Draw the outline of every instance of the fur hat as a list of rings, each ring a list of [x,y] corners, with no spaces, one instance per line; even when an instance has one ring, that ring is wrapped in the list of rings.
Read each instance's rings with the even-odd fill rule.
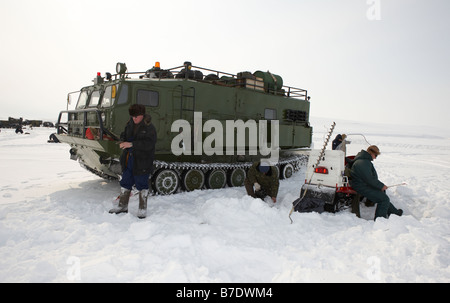
[[[145,115],[145,106],[141,104],[134,104],[130,106],[129,111],[129,115],[133,117],[141,115]]]
[[[380,151],[378,147],[374,145],[372,145],[368,147],[367,152],[372,153],[378,156],[379,154],[380,156]]]

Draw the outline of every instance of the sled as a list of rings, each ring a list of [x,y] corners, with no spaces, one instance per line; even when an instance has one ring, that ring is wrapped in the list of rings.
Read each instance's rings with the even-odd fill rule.
[[[359,200],[354,202],[358,195],[349,184],[348,177],[345,173],[346,160],[344,152],[339,150],[311,150],[307,167],[305,182],[301,189],[299,198],[293,202],[294,210],[298,212],[311,212],[313,211],[321,213],[325,211],[335,213],[344,207],[357,202],[359,206]],[[314,161],[320,157],[320,161],[316,162]],[[347,158],[349,160],[355,157],[353,156]]]

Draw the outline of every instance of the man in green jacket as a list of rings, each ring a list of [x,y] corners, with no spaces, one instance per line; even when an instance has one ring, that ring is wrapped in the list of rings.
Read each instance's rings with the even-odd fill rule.
[[[391,214],[395,214],[399,216],[403,215],[403,210],[395,208],[391,202],[385,191],[388,187],[380,181],[378,180],[378,176],[372,162],[380,153],[379,148],[373,144],[366,151],[362,150],[358,153],[353,162],[351,169],[351,185],[354,190],[371,201],[377,204],[374,221],[379,217],[388,218]]]
[[[279,180],[276,168],[277,167],[271,166],[267,163],[263,162],[255,162],[249,170],[246,178],[244,182],[247,194],[255,198],[259,198],[263,199],[267,196],[270,196],[273,202],[276,203],[279,186]]]

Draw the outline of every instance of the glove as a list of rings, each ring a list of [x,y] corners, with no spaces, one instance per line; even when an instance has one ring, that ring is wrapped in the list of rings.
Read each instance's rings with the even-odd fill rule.
[[[254,190],[257,191],[261,190],[261,187],[259,183],[255,182],[254,185]]]

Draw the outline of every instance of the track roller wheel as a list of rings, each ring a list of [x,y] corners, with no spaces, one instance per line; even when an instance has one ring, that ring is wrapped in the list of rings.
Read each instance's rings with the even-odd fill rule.
[[[200,170],[196,169],[191,169],[184,172],[183,171],[182,178],[182,186],[185,191],[192,191],[197,189],[201,189],[204,185],[205,179],[204,173]]]
[[[206,185],[208,189],[219,189],[225,187],[227,181],[227,177],[225,171],[221,169],[215,169],[210,171],[209,171],[206,176]]]
[[[175,193],[180,186],[180,182],[177,174],[174,170],[168,169],[160,169],[153,175],[152,180],[152,184],[155,192],[161,195],[169,195]]]
[[[290,178],[293,174],[294,172],[294,168],[292,164],[289,163],[281,166],[281,170],[280,179],[286,179]]]
[[[245,178],[246,178],[246,173],[244,169],[242,168],[236,168],[229,171],[227,180],[228,186],[233,187],[238,187],[243,186]]]

